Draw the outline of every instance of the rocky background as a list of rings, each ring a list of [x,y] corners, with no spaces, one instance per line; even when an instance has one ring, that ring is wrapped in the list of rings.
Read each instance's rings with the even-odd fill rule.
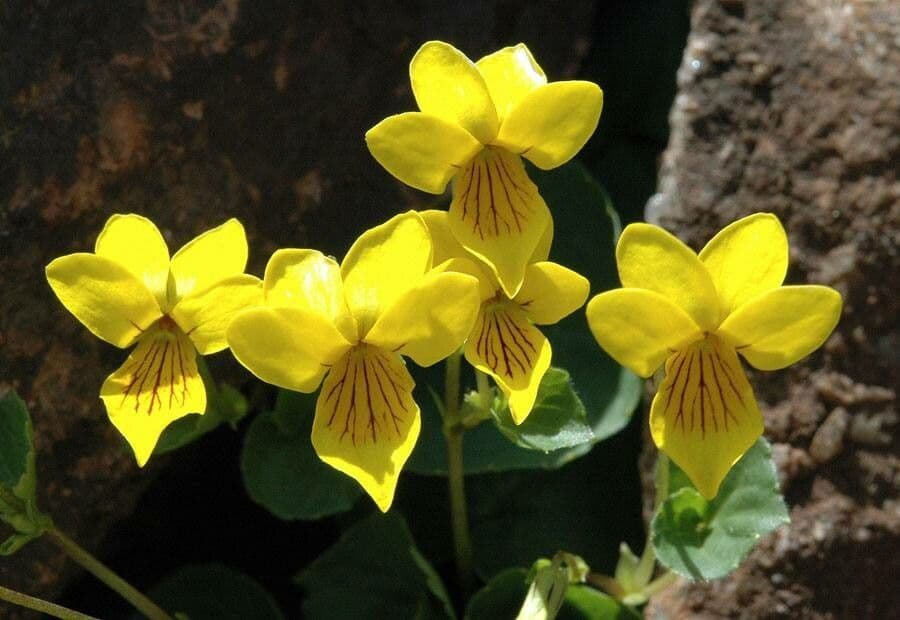
[[[710,584],[680,584],[652,602],[650,618],[886,618],[898,615],[900,594],[896,584],[900,569],[900,462],[897,397],[900,380],[900,178],[900,3],[887,1],[775,0],[721,1],[705,0],[694,3],[689,39],[678,75],[678,93],[671,115],[671,137],[662,165],[658,192],[647,205],[647,218],[670,228],[697,249],[724,224],[755,211],[773,211],[783,220],[791,241],[791,265],[787,282],[825,283],[841,291],[846,306],[839,326],[822,350],[799,365],[777,373],[755,372],[751,380],[761,404],[791,513],[791,525],[769,536],[733,576]]]

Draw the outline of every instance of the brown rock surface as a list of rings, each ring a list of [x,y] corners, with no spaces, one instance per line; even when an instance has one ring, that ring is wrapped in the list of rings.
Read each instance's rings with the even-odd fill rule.
[[[658,194],[648,203],[647,218],[668,227],[697,249],[727,222],[756,211],[774,211],[786,225],[792,246],[788,283],[823,283],[837,288],[845,298],[844,314],[836,331],[820,352],[788,370],[772,373],[753,372],[752,381],[761,404],[791,510],[791,524],[766,538],[734,575],[709,584],[682,583],[656,598],[648,610],[649,618],[895,618],[900,606],[897,578],[900,572],[900,459],[896,393],[900,380],[900,296],[900,254],[900,3],[854,0],[700,0],[694,4],[691,33],[679,75],[679,93],[671,116],[672,134],[664,159]]]

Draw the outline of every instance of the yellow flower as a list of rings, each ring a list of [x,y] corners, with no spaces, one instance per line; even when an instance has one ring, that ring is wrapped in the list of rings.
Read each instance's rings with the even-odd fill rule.
[[[465,271],[479,278],[481,302],[477,318],[467,340],[464,357],[477,369],[491,376],[507,397],[512,418],[516,424],[521,424],[532,410],[540,383],[551,362],[551,345],[536,325],[554,324],[583,305],[589,293],[589,282],[581,275],[556,263],[547,261],[552,240],[552,225],[548,226],[526,269],[523,284],[515,296],[509,297],[503,290],[490,270],[486,270],[463,258],[467,253],[450,232],[449,215],[444,211],[430,210],[421,213],[434,239],[435,263],[441,263],[439,268]]]
[[[654,443],[684,470],[703,497],[713,498],[732,465],[749,449],[763,431],[763,419],[736,353],[760,370],[777,370],[794,363],[819,348],[835,327],[843,304],[837,291],[825,286],[781,286],[788,267],[788,240],[779,220],[772,214],[758,213],[737,221],[722,229],[698,255],[664,229],[646,224],[630,224],[621,235],[615,252],[623,288],[603,293],[591,299],[586,310],[591,329],[599,344],[619,363],[647,378],[665,361],[665,377],[653,401],[649,418]]]
[[[264,277],[264,306],[240,312],[227,330],[227,340],[236,358],[260,379],[283,388],[309,393],[323,383],[318,397],[311,441],[320,459],[358,481],[383,512],[392,504],[399,473],[412,451],[420,431],[419,409],[412,396],[414,384],[401,356],[406,355],[422,366],[432,365],[458,349],[471,328],[478,308],[477,280],[469,275],[432,270],[432,239],[420,216],[410,211],[364,233],[351,247],[341,265],[316,250],[282,249],[270,258]]]
[[[550,213],[538,190],[527,175],[521,157],[527,158],[541,169],[553,169],[574,157],[597,127],[602,105],[602,92],[596,84],[583,81],[547,82],[546,76],[524,44],[504,48],[473,63],[461,52],[445,42],[433,41],[423,44],[410,63],[411,87],[420,110],[388,117],[366,133],[366,142],[375,159],[398,179],[411,186],[430,193],[441,194],[450,180],[454,179],[450,218],[451,231],[464,247],[491,267],[505,293],[511,297],[518,293],[528,263],[548,225]]]
[[[261,301],[260,279],[244,273],[248,252],[243,226],[234,218],[192,240],[170,258],[166,242],[154,224],[138,214],[112,215],[97,239],[94,253],[75,253],[55,259],[46,268],[47,281],[63,305],[98,338],[123,349],[138,344],[122,366],[105,380],[100,393],[111,421],[130,444],[141,467],[151,455],[161,433],[171,422],[188,414],[206,412],[206,392],[196,364],[196,354],[208,355],[226,349],[225,329],[236,311]]]

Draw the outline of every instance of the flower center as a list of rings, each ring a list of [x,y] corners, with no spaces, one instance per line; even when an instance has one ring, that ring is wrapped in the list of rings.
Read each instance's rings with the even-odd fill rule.
[[[168,315],[164,315],[157,321],[157,325],[161,330],[168,331],[173,331],[178,328],[177,323]]]

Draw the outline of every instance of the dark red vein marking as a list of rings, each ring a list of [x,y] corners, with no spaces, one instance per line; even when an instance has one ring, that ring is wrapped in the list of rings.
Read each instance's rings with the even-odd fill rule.
[[[492,237],[523,232],[530,212],[534,210],[534,201],[539,200],[537,189],[527,176],[520,161],[505,161],[517,156],[497,149],[487,148],[464,167],[459,182],[455,187],[454,203],[461,212],[461,218],[471,226],[472,232],[482,240]]]
[[[410,378],[403,375],[401,369],[394,367],[393,363],[403,364],[397,355],[395,360],[388,359],[388,353],[374,347],[363,345],[346,354],[332,372],[341,373],[327,379],[327,389],[320,397],[331,410],[326,426],[342,425],[338,440],[349,439],[354,448],[366,444],[401,437],[403,427],[407,421],[406,416],[412,411],[410,404],[412,387]]]

